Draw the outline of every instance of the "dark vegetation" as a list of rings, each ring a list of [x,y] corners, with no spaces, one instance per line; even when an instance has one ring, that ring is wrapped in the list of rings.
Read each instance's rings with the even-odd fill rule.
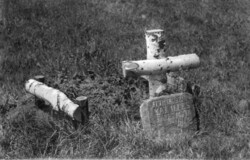
[[[0,157],[5,158],[59,157],[84,158],[250,158],[250,129],[248,115],[239,110],[239,100],[244,99],[250,99],[250,67],[249,2],[245,0],[191,0],[187,1],[177,0],[95,0],[91,1],[83,0],[34,0],[30,1],[20,0],[10,0],[8,23],[6,27],[1,29],[2,43],[0,55],[1,59],[0,70],[0,109],[4,135],[1,139]],[[171,56],[190,53],[194,52],[199,55],[202,63],[199,69],[178,73],[184,78],[201,86],[201,90],[199,110],[201,124],[200,131],[192,137],[184,140],[176,139],[170,142],[157,143],[147,139],[142,131],[142,127],[139,120],[139,107],[142,101],[148,97],[147,85],[140,79],[123,79],[121,72],[121,61],[126,60],[146,59],[144,30],[162,28],[166,34],[166,54]],[[24,81],[38,74],[45,75],[48,79],[47,84],[64,92],[72,99],[80,95],[88,96],[90,100],[90,124],[86,127],[81,127],[75,131],[69,121],[56,119],[36,109],[32,99],[27,97],[24,88]],[[13,120],[7,118],[16,113],[20,113]]]

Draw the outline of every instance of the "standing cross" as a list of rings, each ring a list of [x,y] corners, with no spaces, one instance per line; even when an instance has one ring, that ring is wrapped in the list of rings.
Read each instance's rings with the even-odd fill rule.
[[[199,57],[195,54],[191,54],[183,55],[172,57],[165,57],[164,52],[165,40],[163,40],[164,31],[159,29],[157,30],[148,30],[146,33],[147,55],[147,60],[133,61],[123,61],[122,64],[124,78],[125,77],[133,75],[137,75],[141,76],[149,81],[149,93],[150,97],[154,97],[158,94],[163,90],[166,89],[166,84],[174,86],[177,85],[178,81],[182,81],[184,79],[180,77],[176,78],[171,77],[173,71],[178,71],[181,69],[186,69],[197,68],[200,64]]]
[[[174,133],[178,133],[186,131],[194,131],[197,127],[197,117],[195,109],[193,104],[192,95],[188,93],[183,93],[185,88],[184,81],[184,79],[180,77],[173,77],[173,72],[176,71],[185,69],[196,68],[200,65],[200,61],[199,57],[195,54],[191,54],[183,55],[172,57],[165,57],[164,52],[165,41],[163,39],[163,35],[165,31],[158,29],[156,30],[148,30],[145,35],[146,39],[147,51],[147,60],[131,61],[123,61],[122,64],[123,73],[124,77],[136,75],[136,76],[140,76],[148,80],[149,84],[149,99],[145,100],[140,107],[140,113],[143,127],[146,132],[152,137],[158,137],[161,139],[165,139],[167,134]],[[171,88],[177,88],[181,93],[172,94],[163,96],[159,96],[166,90],[171,90]]]

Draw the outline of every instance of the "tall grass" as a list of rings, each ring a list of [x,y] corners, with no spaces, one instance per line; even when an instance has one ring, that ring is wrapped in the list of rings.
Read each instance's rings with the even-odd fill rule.
[[[74,158],[234,158],[249,158],[249,114],[241,114],[238,109],[238,100],[250,98],[249,68],[250,64],[249,45],[249,4],[248,0],[226,1],[220,0],[202,1],[192,0],[188,1],[152,0],[133,1],[111,0],[57,0],[53,1],[37,0],[30,1],[18,0],[10,0],[9,19],[8,25],[2,31],[4,38],[4,50],[1,54],[0,77],[1,96],[3,97],[0,102],[2,122],[4,129],[4,136],[0,141],[3,158],[65,157]],[[166,55],[176,55],[194,52],[198,54],[202,62],[200,69],[178,72],[182,77],[201,86],[201,94],[197,99],[201,125],[198,133],[184,139],[175,138],[170,142],[155,142],[148,139],[143,131],[139,118],[139,107],[143,100],[148,98],[148,87],[142,79],[124,79],[121,75],[121,60],[127,60],[146,59],[144,30],[162,28],[166,34]],[[22,99],[24,81],[37,74],[42,74],[48,77],[48,84],[63,91],[72,99],[80,95],[88,96],[90,101],[90,124],[74,130],[70,121],[51,116],[34,108],[33,101],[25,96]],[[7,118],[15,114],[14,118]]]

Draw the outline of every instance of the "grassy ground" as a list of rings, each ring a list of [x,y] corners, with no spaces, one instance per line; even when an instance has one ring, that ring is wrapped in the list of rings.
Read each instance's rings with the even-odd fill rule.
[[[250,100],[250,72],[249,35],[250,21],[249,4],[248,0],[209,0],[200,1],[196,0],[185,1],[157,0],[129,0],[125,1],[121,0],[70,0],[36,0],[30,1],[10,0],[9,19],[7,27],[1,29],[2,47],[1,45],[0,88],[1,121],[3,128],[3,135],[0,141],[1,147],[0,158],[43,158],[47,157],[76,158],[223,158],[250,158],[250,136],[249,114],[247,109],[241,111],[239,101],[243,99]],[[146,59],[144,30],[162,28],[166,34],[166,55],[177,55],[195,52],[199,55],[202,63],[199,69],[178,73],[183,77],[201,86],[201,90],[199,110],[201,124],[199,133],[183,140],[175,138],[170,142],[157,143],[146,138],[139,120],[139,107],[143,100],[148,98],[148,86],[140,79],[124,79],[121,74],[121,61],[126,60]],[[90,123],[87,127],[81,127],[77,130],[73,129],[70,121],[54,118],[34,107],[33,99],[26,95],[24,88],[24,81],[38,74],[44,74],[47,78],[47,84],[64,92],[72,99],[80,95],[88,96],[91,114]],[[10,117],[17,114],[15,118]]]

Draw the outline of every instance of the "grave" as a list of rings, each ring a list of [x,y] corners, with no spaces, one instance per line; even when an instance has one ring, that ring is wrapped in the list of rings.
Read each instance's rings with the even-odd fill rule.
[[[123,73],[124,77],[131,76],[140,76],[148,80],[149,84],[149,99],[145,100],[140,107],[140,114],[143,128],[149,137],[155,139],[162,140],[172,135],[177,135],[183,133],[194,133],[198,127],[196,113],[193,101],[193,96],[189,93],[185,92],[187,87],[185,80],[181,77],[175,75],[174,72],[176,71],[195,68],[199,67],[200,63],[199,57],[195,54],[189,54],[170,57],[166,57],[164,49],[165,45],[164,36],[164,31],[160,29],[155,30],[150,30],[146,31],[147,60],[131,61],[123,61],[122,64]]]
[[[168,134],[176,133],[177,134],[184,132],[196,131],[197,127],[197,122],[195,116],[195,111],[193,106],[192,95],[188,93],[178,93],[176,94],[172,94],[167,96],[163,96],[151,98],[147,100],[141,105],[140,110],[141,118],[144,129],[151,137],[156,137],[162,139]]]

